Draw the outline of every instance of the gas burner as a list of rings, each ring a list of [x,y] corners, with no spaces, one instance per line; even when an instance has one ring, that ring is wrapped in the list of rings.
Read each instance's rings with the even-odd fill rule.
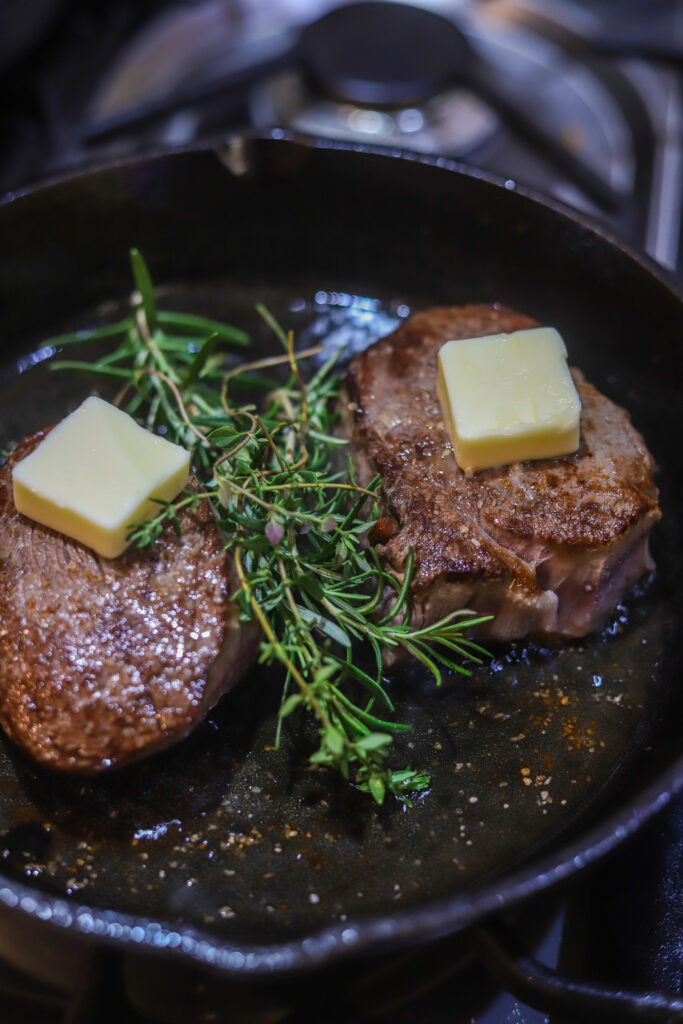
[[[304,29],[299,43],[305,71],[271,78],[252,98],[252,108],[259,123],[286,123],[302,133],[351,140],[371,140],[428,153],[468,154],[496,132],[500,122],[494,111],[468,85],[474,55],[465,35],[453,21],[426,9],[372,0],[334,9]],[[454,81],[464,85],[453,89]]]
[[[375,142],[425,153],[460,158],[511,176],[576,205],[595,210],[612,210],[634,189],[636,157],[630,124],[608,83],[581,61],[571,59],[561,45],[526,27],[474,8],[458,25],[443,15],[387,3],[356,3],[330,12],[303,33],[308,57],[306,74],[287,72],[268,79],[250,94],[251,119],[259,126],[284,124],[303,133],[360,142]],[[386,41],[397,35],[401,39],[396,58],[384,63]],[[412,51],[434,55],[434,67],[429,73]],[[410,35],[407,30],[408,14],[419,13]],[[397,83],[396,78],[401,67],[410,69],[406,80]],[[362,51],[352,47],[352,39],[362,40]]]
[[[312,96],[298,76],[285,74],[255,90],[250,105],[257,123],[285,123],[302,134],[350,141],[381,144],[426,154],[442,154],[460,158],[477,156],[484,159],[486,145],[497,136],[501,121],[487,105],[467,89],[448,89],[417,107],[406,106],[377,109]]]
[[[324,93],[358,105],[389,107],[414,106],[445,90],[456,77],[466,77],[470,54],[466,39],[454,23],[440,15],[423,8],[373,0],[362,0],[333,10],[303,29],[300,43],[305,59],[305,69],[312,84]]]

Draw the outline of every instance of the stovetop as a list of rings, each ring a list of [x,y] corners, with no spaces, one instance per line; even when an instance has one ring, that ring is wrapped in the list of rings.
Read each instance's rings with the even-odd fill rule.
[[[298,132],[452,156],[582,209],[668,267],[681,266],[681,216],[683,209],[683,105],[680,82],[683,18],[681,4],[669,0],[587,3],[545,0],[435,0],[418,12],[423,18],[393,26],[385,8],[412,10],[404,5],[365,5],[383,7],[373,36],[365,9],[357,19],[330,14],[331,0],[208,0],[141,7],[129,1],[106,5],[75,0],[63,11],[46,39],[3,73],[9,102],[0,163],[0,191],[108,158],[220,137],[239,128],[285,126]],[[604,55],[610,42],[620,42],[627,56]],[[386,61],[386,38],[393,39],[394,64]]]
[[[682,218],[683,208],[683,3],[670,0],[575,2],[559,0],[433,0],[409,29],[397,30],[396,47],[410,34],[412,44],[379,70],[371,32],[357,48],[358,24],[337,19],[325,33],[328,0],[200,0],[172,3],[121,0],[104,5],[91,0],[61,1],[45,19],[41,34],[0,64],[6,118],[0,129],[0,193],[109,158],[221,138],[237,129],[285,127],[303,133],[454,157],[580,209],[669,268],[683,272]],[[340,970],[272,988],[249,989],[188,969],[174,968],[31,930],[3,911],[0,921],[0,1000],[3,1024],[108,1021],[236,1021],[323,1024],[374,1021],[396,1024],[561,1024],[563,1017],[532,1010],[533,992],[519,999],[490,979],[490,959],[477,936],[457,936],[406,954],[348,965]],[[521,941],[540,961],[578,978],[636,989],[681,993],[683,804],[678,803],[607,865],[559,895],[546,896],[509,922]],[[451,50],[461,56],[457,75],[448,70]]]

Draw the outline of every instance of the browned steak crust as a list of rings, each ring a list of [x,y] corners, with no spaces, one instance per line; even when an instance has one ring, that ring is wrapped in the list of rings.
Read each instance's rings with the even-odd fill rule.
[[[460,606],[497,615],[488,632],[504,640],[531,634],[579,636],[594,628],[607,609],[614,606],[625,588],[652,566],[647,549],[647,533],[660,516],[653,476],[653,461],[627,413],[593,388],[578,370],[572,370],[582,404],[580,450],[571,457],[520,463],[483,471],[468,480],[456,464],[436,394],[437,354],[444,341],[538,326],[529,318],[495,306],[437,308],[416,315],[355,359],[349,370],[343,404],[357,462],[365,479],[377,472],[381,475],[386,512],[399,523],[395,534],[376,547],[394,574],[401,578],[411,546],[416,554],[413,590],[414,622],[428,622]]]
[[[44,431],[21,443],[0,473],[0,721],[8,734],[42,764],[65,771],[96,771],[137,758],[186,736],[224,692],[237,681],[254,654],[255,635],[239,623],[224,546],[208,504],[181,513],[181,536],[168,528],[150,551],[129,550],[117,560],[101,559],[89,549],[17,513],[13,501],[11,469],[40,442]]]

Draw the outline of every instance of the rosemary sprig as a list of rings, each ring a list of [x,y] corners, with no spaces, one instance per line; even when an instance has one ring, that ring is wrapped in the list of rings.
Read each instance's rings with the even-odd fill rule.
[[[257,307],[286,352],[226,373],[222,346],[248,341],[240,330],[198,316],[158,311],[150,275],[139,251],[130,251],[135,286],[131,315],[114,325],[53,340],[59,346],[82,340],[116,339],[116,347],[92,363],[71,360],[53,364],[55,368],[83,370],[121,379],[120,404],[148,426],[190,449],[202,492],[184,492],[174,503],[161,502],[158,514],[133,528],[130,541],[143,548],[154,543],[168,522],[179,531],[179,511],[206,499],[212,502],[236,567],[240,588],[237,596],[243,621],[257,621],[261,625],[260,663],[284,665],[285,679],[277,732],[278,744],[283,724],[291,714],[306,710],[317,718],[319,744],[309,761],[334,768],[381,804],[388,792],[402,799],[429,787],[429,776],[412,768],[394,769],[386,764],[393,736],[409,728],[391,718],[394,708],[383,678],[383,651],[404,651],[421,662],[440,684],[443,668],[469,676],[461,661],[479,663],[486,652],[463,635],[463,630],[485,620],[465,611],[456,612],[429,626],[417,629],[410,624],[409,595],[413,569],[412,550],[401,583],[385,571],[374,550],[363,541],[378,515],[379,478],[361,488],[349,457],[345,470],[339,470],[337,450],[346,443],[334,435],[339,381],[332,359],[304,383],[292,340],[264,307]],[[258,387],[261,380],[254,372],[281,362],[290,367],[287,384],[272,383],[264,408],[232,402],[231,391],[239,383]],[[370,666],[356,657],[358,641],[368,648]],[[386,593],[395,594],[386,611]]]

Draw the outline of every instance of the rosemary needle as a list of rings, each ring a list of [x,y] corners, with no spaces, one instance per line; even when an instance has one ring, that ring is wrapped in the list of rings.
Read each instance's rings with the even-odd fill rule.
[[[285,677],[276,742],[289,715],[305,711],[317,719],[319,742],[309,761],[335,769],[381,804],[388,792],[404,800],[429,786],[429,776],[418,770],[387,765],[393,736],[409,727],[391,718],[394,709],[383,679],[382,653],[403,650],[421,662],[440,683],[443,668],[469,675],[461,661],[479,663],[485,651],[462,635],[464,629],[484,620],[459,611],[425,628],[410,625],[409,598],[414,556],[411,551],[402,583],[397,583],[363,539],[378,517],[379,479],[360,488],[350,457],[344,473],[338,467],[335,401],[340,389],[333,359],[303,382],[292,341],[265,307],[256,307],[285,350],[280,360],[270,357],[263,365],[281,361],[291,369],[288,383],[271,388],[264,408],[232,403],[230,389],[237,385],[264,386],[249,368],[238,377],[223,370],[221,346],[246,344],[244,332],[204,317],[158,310],[147,265],[138,250],[130,250],[135,288],[130,316],[111,326],[54,339],[54,344],[107,338],[117,346],[92,363],[69,361],[54,364],[55,368],[83,370],[120,379],[119,404],[131,414],[143,415],[146,426],[189,448],[202,493],[184,492],[174,503],[160,503],[158,515],[134,526],[130,541],[141,547],[152,545],[168,523],[180,530],[178,511],[208,499],[213,505],[238,574],[241,618],[261,624],[260,663],[284,665]],[[353,656],[357,642],[364,642],[370,652],[371,670]],[[389,609],[383,610],[385,593],[395,593]]]

